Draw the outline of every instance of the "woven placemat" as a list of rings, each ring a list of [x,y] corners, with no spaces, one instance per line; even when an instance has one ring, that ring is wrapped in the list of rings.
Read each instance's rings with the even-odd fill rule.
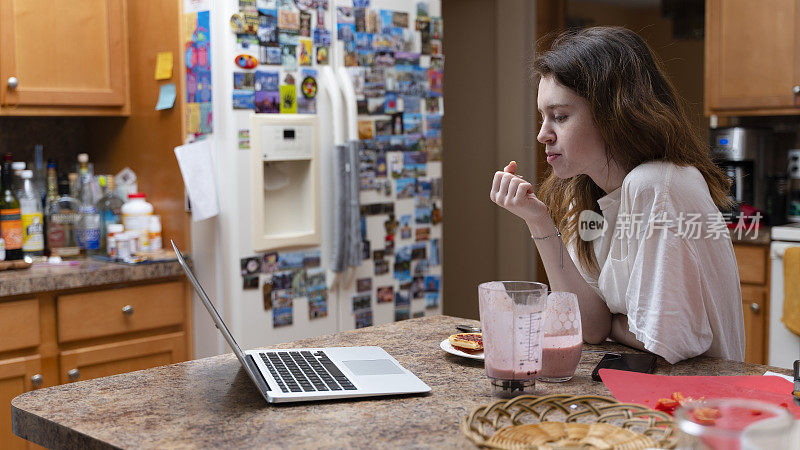
[[[462,421],[461,429],[477,446],[489,448],[547,448],[574,447],[614,449],[663,448],[674,448],[677,442],[673,419],[665,413],[636,404],[618,402],[614,398],[593,395],[575,396],[563,394],[544,396],[522,395],[509,400],[501,400],[489,405],[478,407]]]

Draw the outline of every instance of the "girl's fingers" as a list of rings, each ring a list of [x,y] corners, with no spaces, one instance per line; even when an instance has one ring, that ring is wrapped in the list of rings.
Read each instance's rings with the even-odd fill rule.
[[[508,188],[511,180],[516,178],[512,174],[508,173],[504,173],[502,176],[501,182],[497,192],[497,196],[496,198],[498,201],[506,197],[508,193]]]
[[[505,172],[497,171],[494,176],[490,193],[490,198],[493,202],[497,202],[497,197],[500,187],[500,186],[504,173]]]
[[[518,186],[525,181],[518,177],[514,177],[510,182],[508,188],[506,200],[508,203],[514,200],[517,193]]]
[[[519,200],[526,198],[531,198],[528,196],[533,195],[533,187],[530,183],[526,182],[521,182],[517,187],[515,194],[515,198]]]

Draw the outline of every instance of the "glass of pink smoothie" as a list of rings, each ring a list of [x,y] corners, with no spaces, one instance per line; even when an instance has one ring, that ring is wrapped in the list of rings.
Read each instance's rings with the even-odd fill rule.
[[[542,283],[515,281],[494,281],[480,284],[478,288],[479,294],[479,304],[482,332],[486,373],[495,389],[502,395],[515,395],[532,390],[542,367],[542,321],[547,299],[548,286]]]
[[[545,316],[543,325],[542,366],[539,379],[546,382],[564,382],[571,379],[580,361],[582,348],[582,332],[581,321],[577,297],[574,293],[564,292],[551,292],[548,296]]]

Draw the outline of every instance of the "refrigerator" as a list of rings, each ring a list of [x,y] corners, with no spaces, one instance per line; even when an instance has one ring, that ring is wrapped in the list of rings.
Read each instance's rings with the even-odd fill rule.
[[[192,222],[191,254],[195,271],[241,347],[252,348],[442,312],[442,139],[443,27],[439,0],[393,0],[185,0],[183,29],[186,45],[187,142],[209,142],[220,214],[209,219]],[[196,358],[229,351],[202,308],[194,308]]]

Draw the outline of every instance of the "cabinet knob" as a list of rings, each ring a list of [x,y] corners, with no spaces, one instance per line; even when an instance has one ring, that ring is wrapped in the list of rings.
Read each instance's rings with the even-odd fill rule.
[[[129,305],[127,305],[122,308],[122,313],[128,316],[130,316],[134,313],[134,309],[133,306]]]
[[[18,87],[19,82],[17,78],[12,76],[8,78],[7,82],[8,90],[13,91]]]
[[[795,85],[793,88],[793,93],[796,95],[800,95],[800,85]]]
[[[70,380],[75,381],[80,377],[80,372],[76,367],[75,369],[71,369],[68,373],[68,376]]]
[[[759,313],[760,311],[760,305],[754,302],[750,304],[750,308],[753,313]]]
[[[39,387],[42,385],[43,381],[43,376],[40,374],[36,374],[31,377],[31,382],[34,388],[35,387]]]

